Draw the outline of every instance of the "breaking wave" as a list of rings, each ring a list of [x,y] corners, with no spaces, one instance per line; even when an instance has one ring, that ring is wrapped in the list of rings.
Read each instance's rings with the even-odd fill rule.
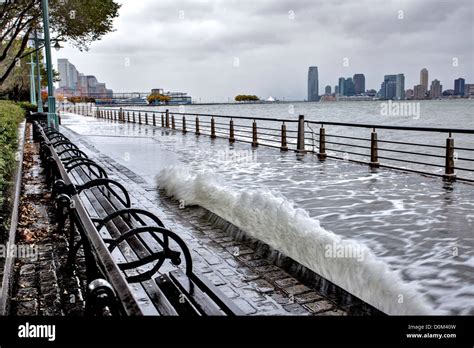
[[[195,173],[184,167],[171,166],[164,169],[157,175],[157,182],[160,188],[165,190],[166,194],[179,200],[183,200],[185,205],[199,205],[233,224],[251,236],[262,241],[380,310],[391,315],[411,315],[444,314],[434,310],[423,294],[419,293],[417,283],[404,281],[398,272],[389,268],[388,264],[377,258],[367,246],[359,242],[344,238],[321,227],[318,220],[311,218],[305,210],[295,207],[293,203],[277,192],[263,189],[239,190],[233,187],[213,172],[208,171]]]

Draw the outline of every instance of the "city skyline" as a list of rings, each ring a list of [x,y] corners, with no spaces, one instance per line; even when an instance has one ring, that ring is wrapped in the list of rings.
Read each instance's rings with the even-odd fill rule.
[[[65,96],[63,97],[76,96],[95,96],[104,98],[112,96],[114,90],[106,88],[106,83],[100,83],[94,75],[86,75],[78,71],[75,65],[71,63],[68,59],[62,58],[57,60],[57,66],[59,74],[58,88],[55,90],[55,94]]]
[[[419,83],[419,69],[425,67],[441,82],[461,77],[470,82],[474,80],[474,53],[472,49],[472,21],[473,9],[470,1],[462,0],[455,3],[440,0],[434,7],[429,1],[382,1],[370,0],[349,2],[305,1],[275,1],[234,3],[230,2],[163,1],[157,2],[146,0],[135,2],[125,0],[115,24],[116,31],[107,35],[100,41],[93,44],[89,52],[80,52],[69,47],[53,53],[58,58],[68,58],[84,71],[100,71],[101,77],[117,92],[141,91],[165,85],[172,90],[185,91],[202,101],[224,101],[238,94],[256,94],[264,98],[269,97],[302,100],[307,98],[307,66],[317,65],[319,69],[320,92],[325,85],[335,86],[337,77],[365,73],[367,88],[378,89],[384,74],[403,72],[406,78],[405,85],[411,88]]]

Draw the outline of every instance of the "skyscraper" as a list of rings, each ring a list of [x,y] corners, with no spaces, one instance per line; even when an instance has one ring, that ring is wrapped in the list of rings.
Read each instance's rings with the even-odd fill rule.
[[[319,99],[319,94],[318,83],[319,85],[318,76],[318,68],[315,66],[310,66],[308,72],[308,101],[318,101]]]
[[[464,96],[465,85],[465,81],[463,78],[459,78],[455,80],[454,89],[454,95],[460,96]]]
[[[404,74],[397,74],[396,77],[396,92],[395,99],[400,100],[404,100],[405,98],[405,79]]]
[[[364,94],[365,92],[365,78],[364,74],[354,74],[353,79],[355,87],[355,94],[357,95]]]
[[[423,68],[420,72],[420,85],[422,85],[426,93],[427,90],[428,92],[428,70],[425,68]]]
[[[344,82],[344,95],[347,96],[354,96],[355,94],[355,86],[352,78],[346,78]]]
[[[436,98],[440,98],[442,93],[442,85],[441,85],[439,80],[436,79],[432,81],[430,91],[430,98],[434,99]]]
[[[75,90],[77,85],[78,79],[78,74],[77,70],[73,64],[68,61],[68,59],[58,59],[58,69],[60,76],[59,87],[65,87],[69,89]]]
[[[339,95],[346,95],[344,94],[345,92],[345,85],[344,87],[345,79],[342,77],[341,76],[338,80],[338,88],[339,86],[338,91]]]
[[[414,94],[413,98],[419,100],[424,99],[425,97],[425,92],[424,87],[420,84],[414,86]]]
[[[339,94],[339,87],[337,84],[334,88],[334,92],[336,96]]]
[[[385,75],[384,77],[384,81],[381,86],[380,98],[384,99],[394,99],[396,95],[396,85],[397,75]]]
[[[327,95],[331,95],[331,86],[327,85],[325,88],[325,94]]]

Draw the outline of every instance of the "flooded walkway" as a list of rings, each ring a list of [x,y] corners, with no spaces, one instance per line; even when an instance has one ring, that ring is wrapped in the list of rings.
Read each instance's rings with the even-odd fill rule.
[[[300,282],[291,275],[262,257],[252,246],[237,240],[207,220],[203,215],[202,210],[197,207],[180,208],[179,202],[161,198],[153,179],[153,169],[156,164],[170,164],[172,154],[165,151],[159,153],[146,145],[137,154],[126,150],[134,139],[147,144],[147,139],[143,137],[107,134],[102,140],[110,146],[108,139],[117,139],[124,142],[124,147],[118,147],[118,152],[110,152],[111,147],[103,147],[90,140],[93,136],[85,134],[79,137],[73,124],[78,120],[72,117],[68,126],[68,118],[64,119],[62,132],[80,147],[91,158],[105,169],[110,178],[124,185],[130,193],[132,206],[148,210],[160,218],[167,227],[178,234],[185,241],[192,251],[194,268],[205,276],[248,315],[311,315],[336,316],[347,315],[346,311],[314,289]],[[145,163],[150,163],[150,172],[145,172],[133,166],[125,166],[119,162],[128,164],[136,154]],[[94,129],[94,124],[88,124]]]
[[[183,166],[195,171],[213,173],[209,179],[216,180],[222,185],[249,191],[266,188],[284,196],[308,212],[311,217],[318,220],[323,228],[345,238],[355,240],[368,246],[375,255],[396,271],[409,286],[426,295],[434,309],[454,314],[474,314],[474,186],[462,183],[447,184],[436,178],[381,169],[372,173],[368,167],[344,161],[328,160],[322,164],[312,155],[297,156],[294,152],[282,153],[278,150],[262,147],[253,152],[248,144],[236,143],[231,145],[224,139],[212,140],[205,136],[197,137],[193,134],[186,135],[157,127],[134,124],[124,124],[84,117],[63,115],[63,128],[74,134],[98,156],[105,156],[102,163],[108,164],[107,158],[111,158],[121,166],[138,175],[142,181],[140,186],[156,190],[155,177],[161,170],[170,166]],[[151,209],[161,203],[155,192],[152,200],[148,203]],[[386,301],[397,301],[395,297]]]

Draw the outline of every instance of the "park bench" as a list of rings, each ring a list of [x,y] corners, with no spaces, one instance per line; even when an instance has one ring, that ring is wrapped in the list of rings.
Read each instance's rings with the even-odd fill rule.
[[[63,231],[67,217],[69,221],[69,253],[67,263],[68,267],[74,267],[77,252],[82,246],[84,253],[88,286],[86,308],[89,313],[100,314],[106,312],[113,315],[177,315],[196,316],[219,315],[242,315],[241,310],[204,276],[194,272],[192,256],[185,242],[175,233],[166,228],[161,220],[151,212],[133,207],[128,193],[123,185],[109,178],[105,170],[92,160],[63,134],[34,121],[34,136],[40,143],[40,156],[45,168],[48,184],[56,201],[57,211],[58,231]],[[81,239],[76,238],[78,232]]]

